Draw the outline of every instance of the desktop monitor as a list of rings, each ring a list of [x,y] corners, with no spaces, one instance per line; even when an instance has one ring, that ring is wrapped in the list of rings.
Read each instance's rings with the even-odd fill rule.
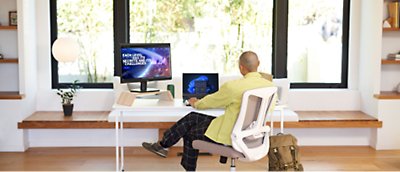
[[[129,44],[122,44],[120,48],[121,70],[120,68],[121,76],[121,83],[140,82],[140,90],[130,90],[137,92],[143,92],[158,91],[157,89],[153,89],[147,88],[147,81],[167,80],[172,78],[171,63],[171,51],[169,43],[133,43]]]

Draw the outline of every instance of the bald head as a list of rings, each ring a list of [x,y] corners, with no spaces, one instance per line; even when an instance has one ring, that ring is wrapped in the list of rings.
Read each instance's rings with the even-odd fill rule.
[[[248,72],[257,72],[257,68],[258,68],[260,62],[259,62],[257,54],[251,51],[247,51],[243,53],[242,53],[239,59],[239,64]]]

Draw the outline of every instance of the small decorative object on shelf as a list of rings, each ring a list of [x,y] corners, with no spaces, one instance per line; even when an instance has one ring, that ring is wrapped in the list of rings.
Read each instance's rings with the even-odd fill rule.
[[[17,11],[10,11],[9,14],[9,25],[12,26],[17,26]]]
[[[57,94],[58,95],[60,96],[62,100],[63,110],[65,116],[71,116],[73,111],[73,102],[72,104],[73,99],[76,94],[77,90],[81,87],[78,85],[77,84],[78,80],[76,80],[72,83],[73,84],[69,86],[69,90],[68,91],[60,89],[58,89]]]
[[[390,60],[400,60],[400,54],[388,54],[387,59]]]
[[[0,52],[0,59],[3,59],[4,57]]]
[[[397,92],[400,93],[400,82],[397,86]]]
[[[389,19],[386,19],[383,23],[383,28],[391,28],[390,22]]]
[[[390,23],[392,28],[399,28],[399,5],[400,3],[398,2],[389,2],[388,7],[389,17],[389,21],[392,23]]]

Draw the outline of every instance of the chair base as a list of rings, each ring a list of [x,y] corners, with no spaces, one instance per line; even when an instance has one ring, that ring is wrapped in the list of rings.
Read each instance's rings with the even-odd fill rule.
[[[231,163],[230,170],[231,172],[235,172],[236,170],[235,162],[235,158],[231,158]]]

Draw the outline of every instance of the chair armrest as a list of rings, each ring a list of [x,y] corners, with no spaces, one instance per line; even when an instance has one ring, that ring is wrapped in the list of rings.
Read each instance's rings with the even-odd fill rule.
[[[237,139],[241,139],[247,137],[252,137],[250,136],[254,137],[250,139],[256,139],[264,136],[262,134],[264,131],[265,133],[270,131],[270,127],[268,126],[264,126],[262,127],[258,129],[259,128],[250,129],[242,131],[239,133],[235,135],[236,134],[233,134],[231,135]]]

